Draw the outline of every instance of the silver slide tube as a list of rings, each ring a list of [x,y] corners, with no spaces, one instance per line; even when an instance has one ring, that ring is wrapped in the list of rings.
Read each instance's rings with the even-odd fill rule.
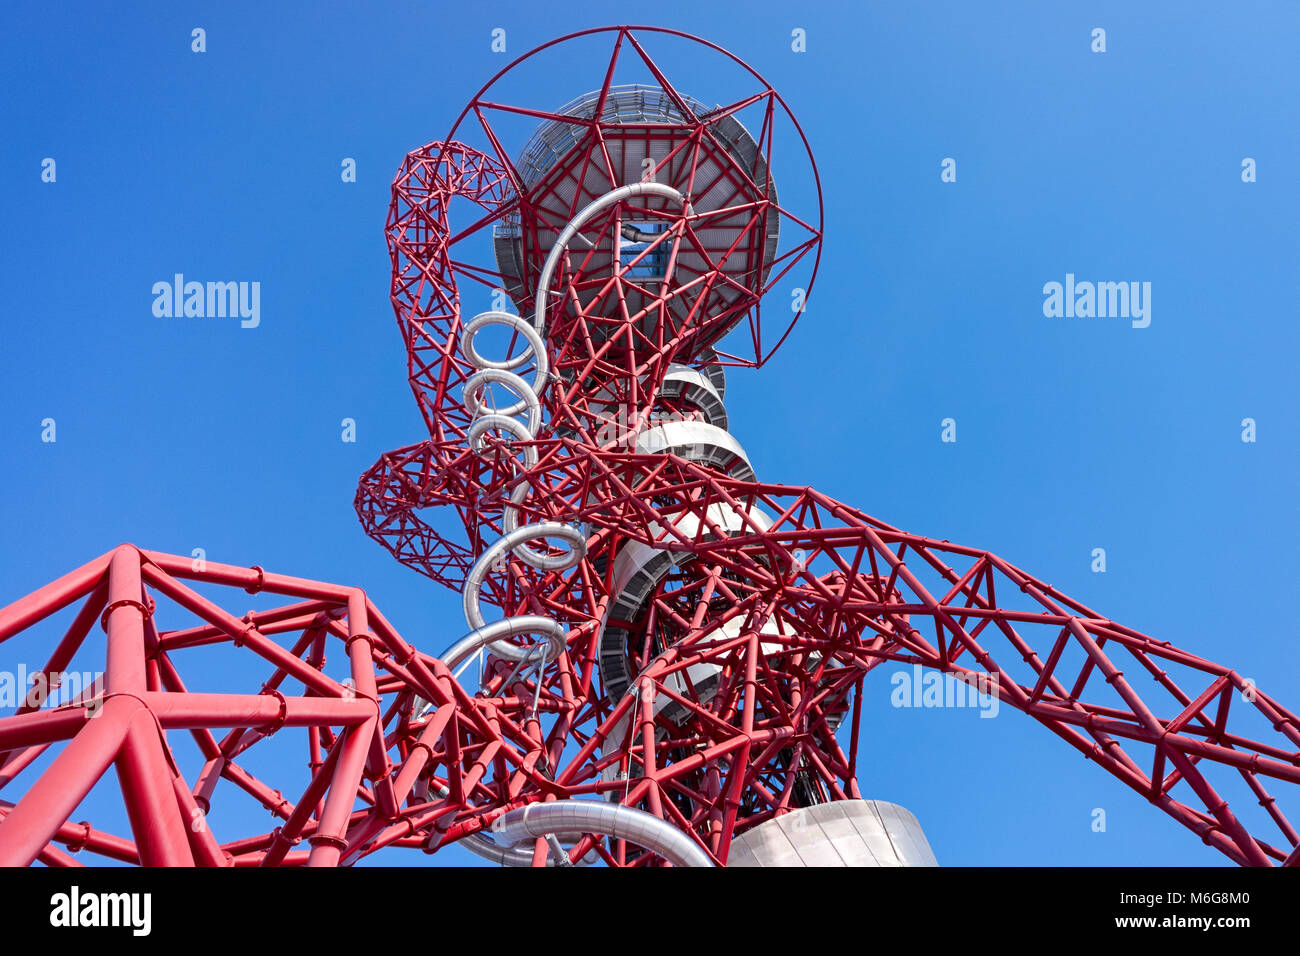
[[[491,826],[494,837],[502,843],[511,845],[561,832],[591,833],[626,840],[653,852],[677,866],[692,867],[712,867],[712,860],[687,834],[655,816],[628,806],[585,800],[568,799],[532,804],[509,812],[498,818]]]
[[[482,436],[491,431],[506,432],[530,444],[540,424],[540,397],[547,383],[549,363],[543,338],[549,284],[560,255],[588,219],[614,204],[636,195],[656,195],[675,201],[689,214],[691,205],[679,191],[663,184],[642,182],[619,187],[593,201],[565,226],[549,253],[540,277],[532,328],[521,317],[495,310],[478,314],[461,330],[460,347],[469,362],[479,370],[466,381],[462,399],[472,418],[467,440],[475,453],[482,453]],[[471,630],[440,656],[452,670],[482,649],[518,665],[537,665],[540,692],[541,669],[563,652],[567,632],[557,621],[537,615],[519,615],[488,624],[481,611],[481,589],[489,570],[510,552],[538,570],[563,570],[574,566],[585,556],[586,539],[578,529],[550,520],[518,527],[518,509],[527,495],[528,485],[521,483],[510,496],[502,517],[506,533],[480,556],[468,573],[463,594],[463,611]],[[546,838],[551,848],[547,865],[563,865],[563,852],[557,833],[598,833],[628,840],[659,854],[677,865],[711,866],[709,858],[681,831],[640,810],[604,803],[569,800],[530,806],[507,814],[493,827],[514,845],[530,834]],[[529,345],[526,351],[504,360],[487,359],[476,348],[475,337],[486,325],[500,325],[519,333]],[[458,842],[476,855],[507,866],[530,866],[533,855],[531,849],[500,845],[479,832]],[[507,387],[520,399],[506,408],[489,410],[483,403],[479,393],[492,382]],[[570,546],[558,556],[529,546],[529,542],[547,538],[560,538]],[[546,643],[526,647],[513,644],[508,638],[527,634],[544,637]],[[514,372],[532,358],[536,369],[531,385]],[[525,469],[536,466],[539,453],[531,446],[524,450]],[[513,417],[527,411],[527,425]],[[447,787],[439,787],[439,794],[446,797]]]
[[[453,671],[482,647],[490,646],[493,654],[516,663],[530,663],[557,659],[564,649],[567,632],[563,626],[553,619],[538,615],[519,615],[487,624],[466,634],[441,654],[440,659]],[[545,637],[545,644],[531,647],[520,647],[503,639],[526,634]]]

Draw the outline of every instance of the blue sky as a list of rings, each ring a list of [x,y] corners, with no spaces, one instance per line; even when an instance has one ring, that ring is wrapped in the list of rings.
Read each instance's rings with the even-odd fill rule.
[[[758,1],[745,6],[666,2],[626,16],[703,35],[747,60],[782,93],[810,137],[828,202],[819,280],[796,332],[764,370],[731,374],[726,398],[732,427],[763,479],[816,487],[901,528],[993,550],[1117,620],[1234,667],[1294,709],[1300,702],[1293,624],[1298,406],[1295,379],[1300,137],[1295,5],[870,3],[798,5]],[[444,134],[468,98],[509,59],[490,51],[491,29],[505,27],[510,57],[565,32],[608,23],[609,4],[276,4],[169,4],[156,10],[10,2],[0,16],[0,200],[5,311],[0,365],[0,603],[6,603],[121,542],[363,586],[407,638],[435,653],[460,634],[459,598],[398,565],[362,534],[351,505],[357,477],[382,452],[422,437],[388,298],[389,265],[382,232],[391,178],[405,152]],[[892,710],[882,673],[864,714],[862,790],[915,811],[942,864],[1217,864],[1224,858],[1010,708],[993,721],[962,710]],[[176,274],[261,281],[261,324],[155,318],[151,286]],[[1042,286],[1065,278],[1152,283],[1152,323],[1044,317]],[[559,103],[599,85],[601,65],[578,62],[547,81]],[[712,97],[707,64],[681,85],[702,100]],[[358,182],[340,182],[341,158],[357,159]],[[191,28],[207,30],[207,53],[190,52]],[[357,443],[338,440],[343,417],[357,420]],[[957,419],[957,444],[939,441],[944,417]],[[1094,547],[1107,549],[1107,573],[1089,571]],[[957,159],[957,182],[940,182],[942,158]],[[41,420],[57,420],[57,443],[41,443]],[[57,160],[57,182],[41,182],[42,158]],[[1258,442],[1241,442],[1244,417],[1257,420]],[[1090,51],[1093,28],[1106,29],[1107,52]],[[792,29],[806,29],[807,53],[791,51]],[[1242,158],[1256,160],[1257,182],[1241,182]],[[1095,807],[1107,809],[1107,832],[1091,832]]]

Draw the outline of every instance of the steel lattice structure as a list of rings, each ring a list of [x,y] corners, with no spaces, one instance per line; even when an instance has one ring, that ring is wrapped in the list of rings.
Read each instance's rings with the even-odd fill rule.
[[[409,379],[430,438],[384,455],[361,479],[355,506],[366,532],[406,565],[464,594],[468,633],[436,658],[407,644],[360,590],[122,547],[0,611],[1,641],[66,608],[80,607],[41,675],[63,671],[100,622],[105,632],[105,678],[57,709],[38,695],[0,723],[0,798],[26,768],[48,761],[35,780],[0,807],[0,863],[71,864],[70,848],[144,864],[345,865],[387,846],[436,850],[454,841],[503,864],[726,864],[733,837],[803,806],[860,798],[857,761],[867,675],[885,661],[920,665],[979,686],[1039,723],[1238,864],[1297,863],[1300,837],[1267,787],[1300,783],[1300,720],[1236,672],[1116,623],[991,553],[903,532],[814,490],[761,482],[728,426],[723,366],[761,367],[793,324],[764,332],[762,299],[776,287],[810,291],[821,247],[821,194],[808,143],[782,100],[762,78],[722,49],[669,30],[618,27],[567,36],[515,60],[473,98],[446,138],[410,153],[395,180],[387,227],[393,266],[392,301],[409,356]],[[596,90],[556,111],[507,103],[500,91],[537,57],[574,42],[605,42]],[[752,88],[710,108],[674,86],[647,49],[648,40],[682,42],[727,59]],[[108,768],[115,767],[133,840],[71,817]],[[248,662],[251,681],[242,693],[188,690],[186,667],[203,651]],[[278,819],[269,833],[216,836],[222,794],[250,798]],[[279,596],[291,602],[235,615],[201,588]],[[805,176],[804,215],[776,194],[776,162]],[[502,306],[463,317],[461,287],[496,290]],[[258,757],[285,734],[297,735],[305,760]],[[523,149],[499,128],[502,116],[539,126]],[[160,601],[195,617],[193,625],[165,630],[158,622]],[[189,777],[174,741],[185,730],[197,751]],[[1245,818],[1231,787],[1261,805],[1258,821]],[[488,328],[509,358],[485,358]],[[425,518],[432,507],[456,524]]]

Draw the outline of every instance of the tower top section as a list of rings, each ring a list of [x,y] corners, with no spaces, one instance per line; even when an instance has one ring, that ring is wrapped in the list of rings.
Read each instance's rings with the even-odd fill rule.
[[[446,149],[469,147],[491,158],[503,171],[500,202],[477,211],[476,221],[449,221],[451,272],[502,291],[520,315],[531,315],[537,296],[546,298],[546,339],[558,350],[551,363],[557,377],[601,377],[599,366],[607,361],[623,368],[670,361],[699,367],[711,363],[757,367],[769,358],[797,320],[815,278],[822,232],[822,202],[816,167],[802,130],[779,94],[751,67],[718,46],[677,31],[651,27],[607,27],[568,35],[524,54],[505,67],[475,95],[440,143]],[[668,186],[673,192],[629,194],[581,222],[567,241],[544,289],[540,285],[544,264],[564,231],[588,206],[620,187],[640,183]],[[483,268],[484,240],[490,240],[495,273]],[[456,251],[457,243],[477,241],[474,250]],[[461,295],[473,295],[470,283],[460,282]],[[459,263],[477,262],[480,266],[459,271]]]
[[[534,307],[533,291],[562,230],[583,207],[623,186],[646,182],[669,186],[685,203],[670,195],[641,195],[611,206],[585,222],[569,240],[561,274],[548,285],[564,302],[546,322],[561,336],[580,322],[593,344],[611,344],[610,354],[639,350],[639,343],[674,342],[677,359],[697,362],[759,302],[777,254],[781,226],[777,191],[761,148],[735,114],[684,95],[672,96],[661,87],[631,84],[591,92],[561,108],[555,118],[541,123],[515,163],[524,190],[518,203],[494,230],[494,253],[507,292],[523,313]]]

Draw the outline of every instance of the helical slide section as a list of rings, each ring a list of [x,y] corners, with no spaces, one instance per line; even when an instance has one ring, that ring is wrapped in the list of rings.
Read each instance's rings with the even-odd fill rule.
[[[519,316],[498,310],[477,314],[465,325],[460,337],[461,351],[476,370],[463,385],[463,402],[472,419],[466,439],[475,454],[485,455],[484,438],[490,432],[507,433],[524,444],[521,473],[536,467],[538,456],[533,443],[541,425],[541,401],[550,371],[544,336],[549,284],[562,254],[585,222],[616,203],[638,195],[660,196],[679,203],[688,215],[691,206],[678,190],[659,183],[643,182],[617,187],[588,204],[561,230],[540,274],[532,326]],[[587,550],[582,531],[560,522],[545,521],[519,526],[518,512],[529,491],[529,482],[520,480],[503,509],[504,535],[482,553],[467,575],[463,593],[463,611],[470,631],[439,656],[453,672],[484,650],[515,665],[517,672],[536,669],[534,717],[544,668],[564,651],[567,632],[561,623],[540,615],[519,615],[488,623],[481,610],[481,591],[488,573],[510,554],[539,571],[567,570],[581,561]],[[548,865],[569,865],[569,857],[558,836],[590,833],[628,840],[680,866],[712,866],[708,857],[688,836],[650,814],[634,808],[582,800],[562,800],[528,806],[501,816],[493,827],[497,841],[479,832],[460,840],[460,844],[481,857],[506,866],[532,866],[532,847],[514,845],[543,837],[549,844]],[[501,326],[523,337],[526,349],[504,360],[485,357],[476,346],[476,336],[488,325]],[[517,401],[503,408],[489,408],[482,395],[490,385],[499,385],[517,396]],[[532,541],[561,539],[568,547],[559,553],[534,547]],[[542,642],[523,647],[508,639],[526,635],[541,637]],[[530,382],[516,372],[531,360],[535,369]],[[582,862],[593,862],[597,854],[591,853]]]

